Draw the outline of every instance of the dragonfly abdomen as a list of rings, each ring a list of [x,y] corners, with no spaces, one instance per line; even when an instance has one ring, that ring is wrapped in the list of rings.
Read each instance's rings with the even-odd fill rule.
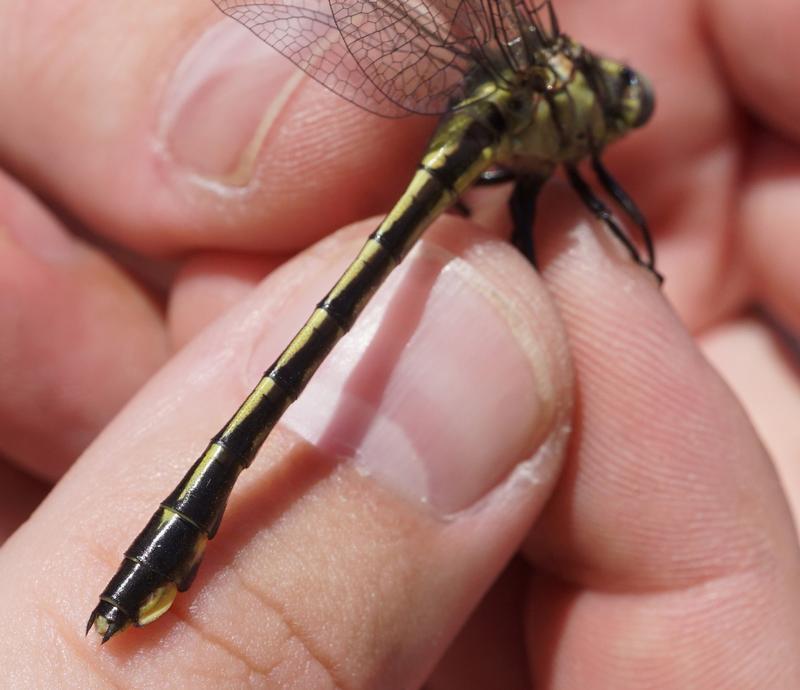
[[[446,209],[494,161],[503,132],[496,119],[485,114],[498,113],[495,105],[484,103],[455,113],[440,126],[406,191],[343,274],[223,429],[219,432],[127,550],[121,566],[107,586],[89,620],[89,628],[94,623],[105,641],[129,625],[145,625],[167,611],[178,591],[183,591],[191,584],[201,560],[207,541],[216,535],[231,490],[241,470],[247,467],[289,404],[298,397],[325,357],[358,317],[366,303],[431,222]]]

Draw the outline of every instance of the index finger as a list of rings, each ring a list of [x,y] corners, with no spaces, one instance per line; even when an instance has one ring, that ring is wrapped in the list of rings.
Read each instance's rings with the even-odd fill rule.
[[[99,232],[134,248],[160,253],[201,247],[292,251],[353,220],[385,210],[412,169],[433,119],[387,120],[365,112],[328,92],[234,21],[223,16],[210,0],[173,2],[166,11],[157,3],[131,5],[90,0],[45,0],[30,12],[21,1],[0,4],[0,31],[15,40],[0,40],[10,50],[3,63],[15,66],[0,73],[0,96],[4,117],[0,140],[2,158],[49,198]]]
[[[660,689],[694,687],[796,687],[800,672],[797,658],[800,555],[791,515],[771,463],[740,405],[700,353],[665,301],[632,267],[614,257],[601,236],[582,229],[571,234],[571,248],[545,267],[544,275],[566,321],[579,387],[575,432],[563,478],[530,539],[528,553],[540,575],[534,583],[527,613],[530,659],[536,687],[656,687]]]

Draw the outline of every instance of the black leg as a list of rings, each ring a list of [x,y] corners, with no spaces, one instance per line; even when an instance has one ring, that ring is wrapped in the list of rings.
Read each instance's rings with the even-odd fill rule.
[[[510,171],[497,168],[485,171],[481,174],[474,184],[477,186],[491,186],[503,184],[510,182],[516,179],[517,175]]]
[[[638,228],[647,254],[647,261],[643,264],[662,283],[664,277],[655,269],[655,250],[653,240],[646,219],[633,200],[607,170],[598,157],[592,157],[592,163],[593,169],[598,179],[606,191],[624,210]]]
[[[536,268],[535,252],[533,240],[533,223],[535,215],[537,198],[543,183],[542,178],[530,176],[518,176],[509,201],[509,205],[513,223],[512,243]]]
[[[456,214],[465,218],[469,218],[472,212],[469,206],[460,198],[455,201],[451,207],[451,210],[455,212]]]
[[[565,166],[570,183],[588,209],[600,220],[606,225],[611,232],[625,247],[634,261],[655,275],[660,283],[663,279],[650,264],[650,260],[644,261],[635,245],[618,224],[610,210],[593,192],[574,166]]]
[[[474,184],[474,186],[495,186],[507,183],[516,179],[516,174],[510,171],[497,168],[482,172]],[[462,199],[458,199],[451,208],[459,214],[467,218],[471,216],[471,210]]]

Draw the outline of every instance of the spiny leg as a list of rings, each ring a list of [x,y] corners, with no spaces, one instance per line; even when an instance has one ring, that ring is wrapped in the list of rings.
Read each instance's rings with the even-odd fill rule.
[[[498,168],[494,168],[483,172],[472,185],[477,186],[496,186],[516,180],[516,175],[510,171]],[[462,216],[468,218],[472,215],[471,209],[460,197],[451,208],[458,212]]]
[[[476,186],[494,186],[507,183],[517,179],[517,175],[511,171],[500,168],[493,168],[482,173],[478,178],[474,184]]]
[[[512,243],[530,262],[536,268],[535,250],[533,239],[533,225],[538,195],[543,183],[541,178],[533,176],[518,176],[509,201],[509,206],[513,222]]]
[[[592,160],[592,167],[598,179],[606,191],[625,211],[629,217],[639,229],[647,254],[646,268],[658,279],[659,283],[663,283],[663,276],[656,270],[655,249],[651,233],[645,217],[633,200],[610,173],[599,158],[595,156]]]
[[[599,219],[604,223],[615,237],[622,243],[636,263],[654,274],[660,279],[648,262],[643,260],[637,248],[628,236],[619,225],[610,210],[593,192],[574,166],[565,166],[570,183],[586,207]]]

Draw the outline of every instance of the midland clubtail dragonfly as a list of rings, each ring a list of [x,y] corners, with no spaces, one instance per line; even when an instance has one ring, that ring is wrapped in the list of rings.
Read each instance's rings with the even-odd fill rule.
[[[560,165],[584,203],[624,245],[634,260],[656,275],[652,242],[643,216],[599,160],[605,146],[650,119],[654,102],[647,80],[627,66],[597,55],[562,33],[550,0],[289,0],[214,0],[216,5],[333,92],[370,111],[392,118],[416,113],[443,116],[408,188],[292,341],[135,539],[88,620],[87,633],[93,624],[104,642],[131,625],[142,626],[158,618],[170,607],[178,591],[186,591],[195,576],[207,541],[215,536],[238,473],[249,466],[266,437],[339,339],[348,331],[368,300],[432,221],[454,204],[472,184],[515,181],[510,200],[514,244],[534,263],[532,226],[538,190]],[[639,232],[645,256],[578,172],[577,164],[588,158],[605,192],[623,209]]]

